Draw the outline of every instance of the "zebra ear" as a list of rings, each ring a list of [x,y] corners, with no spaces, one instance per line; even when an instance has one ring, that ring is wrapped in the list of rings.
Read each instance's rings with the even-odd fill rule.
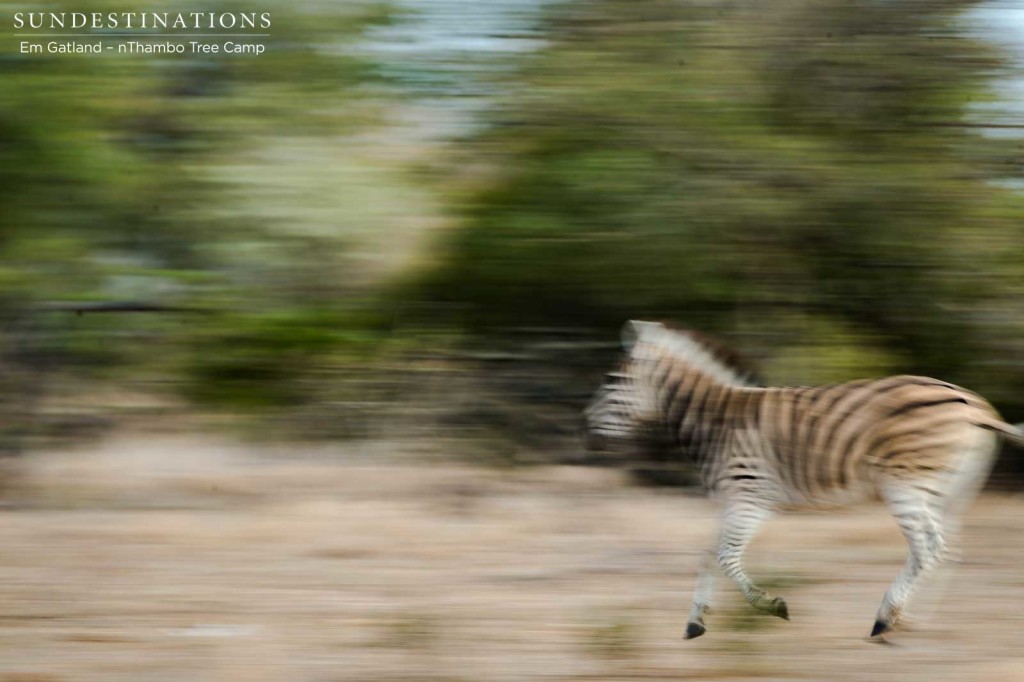
[[[632,350],[638,340],[646,333],[652,330],[663,327],[662,323],[636,320],[629,320],[624,326],[621,333],[621,342],[623,347],[627,352]]]

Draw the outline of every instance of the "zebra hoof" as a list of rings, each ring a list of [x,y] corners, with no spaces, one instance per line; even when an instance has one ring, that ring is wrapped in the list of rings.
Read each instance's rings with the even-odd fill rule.
[[[706,631],[705,626],[699,623],[693,622],[689,622],[687,625],[684,639],[689,640],[702,636]]]
[[[770,604],[769,613],[785,620],[790,620],[789,616],[788,607],[785,601],[782,597],[775,597]]]
[[[891,625],[880,620],[876,620],[876,621],[871,632],[870,639],[879,638],[882,642],[886,641],[880,636],[892,630],[892,626]]]

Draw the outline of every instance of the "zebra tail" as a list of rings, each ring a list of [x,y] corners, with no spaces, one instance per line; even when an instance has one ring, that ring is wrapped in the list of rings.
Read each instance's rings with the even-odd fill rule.
[[[992,419],[976,424],[980,427],[997,432],[1009,443],[1019,448],[1024,449],[1024,423],[1013,425],[996,419]]]

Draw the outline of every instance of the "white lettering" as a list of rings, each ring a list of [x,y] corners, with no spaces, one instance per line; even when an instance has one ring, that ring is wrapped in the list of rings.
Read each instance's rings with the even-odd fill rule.
[[[265,50],[265,46],[259,43],[253,44],[242,44],[229,41],[224,44],[224,51],[229,53],[240,54],[250,54],[259,55],[263,54]]]

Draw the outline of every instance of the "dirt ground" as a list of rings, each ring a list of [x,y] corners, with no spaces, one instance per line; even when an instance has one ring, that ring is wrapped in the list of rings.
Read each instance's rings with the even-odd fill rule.
[[[903,561],[903,545],[893,523],[880,508],[779,517],[751,547],[750,570],[765,586],[787,597],[793,622],[754,615],[723,580],[705,638],[681,640],[699,554],[711,539],[714,509],[706,500],[679,493],[631,487],[612,470],[560,467],[502,470],[439,462],[411,446],[349,445],[330,448],[262,448],[179,435],[124,436],[91,448],[29,455],[7,476],[0,536],[0,682],[54,682],[67,680],[448,681],[591,680],[1024,680],[1024,498],[989,494],[977,503],[967,524],[966,557],[942,598],[926,593],[935,615],[883,646],[864,641],[882,593]]]

